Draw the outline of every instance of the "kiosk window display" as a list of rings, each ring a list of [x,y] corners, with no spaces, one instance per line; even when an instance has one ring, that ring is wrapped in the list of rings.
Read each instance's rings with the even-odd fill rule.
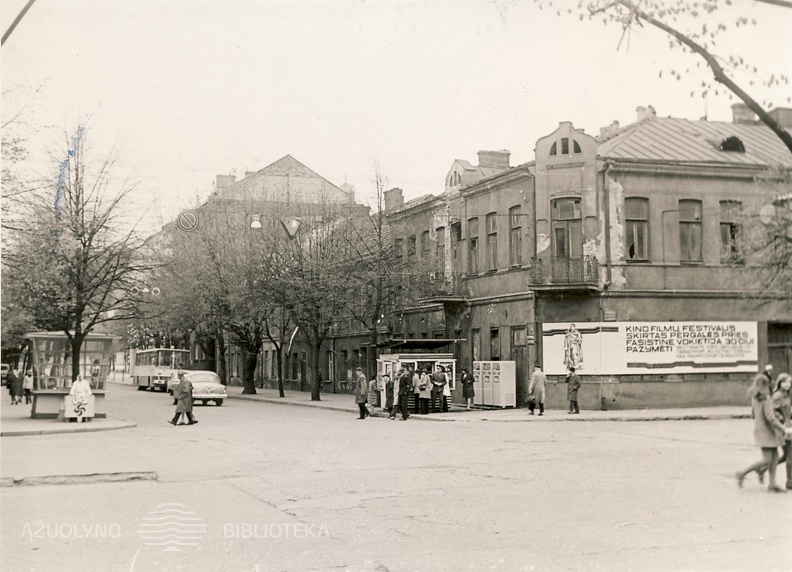
[[[64,332],[34,332],[26,334],[27,343],[22,355],[20,371],[33,371],[33,403],[31,413],[32,418],[56,418],[64,407],[65,397],[71,392],[73,371],[71,344]],[[89,384],[94,398],[91,402],[91,413],[96,417],[106,417],[104,406],[105,385],[109,372],[114,337],[106,334],[92,333],[87,335],[82,345],[79,360],[79,372]],[[66,416],[73,412],[66,409]]]
[[[426,369],[428,366],[433,373],[439,364],[445,368],[450,392],[456,390],[456,361],[452,354],[432,354],[396,353],[394,354],[381,354],[377,361],[378,367],[377,376],[380,392],[380,403],[384,404],[386,400],[384,384],[380,383],[383,375],[387,374],[395,381],[402,366],[406,366],[410,371],[415,372],[416,368]],[[411,393],[409,397],[409,406],[415,412],[415,394]],[[451,403],[451,396],[446,396],[447,403]]]

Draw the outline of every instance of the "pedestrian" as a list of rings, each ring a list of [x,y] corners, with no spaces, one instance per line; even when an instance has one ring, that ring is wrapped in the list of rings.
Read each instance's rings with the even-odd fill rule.
[[[475,377],[471,374],[467,368],[462,368],[462,376],[461,380],[463,393],[463,396],[466,400],[467,410],[471,410],[471,408],[475,395],[474,383],[475,385]]]
[[[358,367],[356,370],[356,383],[354,391],[355,402],[359,407],[359,419],[364,419],[370,415],[366,405],[368,389],[368,384],[365,376],[363,373],[362,368]]]
[[[790,392],[792,385],[792,376],[787,373],[780,373],[776,380],[776,390],[772,396],[773,410],[778,420],[787,428],[792,427],[792,396]],[[792,491],[792,440],[786,436],[782,448],[782,454],[778,461],[778,465],[784,464],[786,469],[786,481],[785,488]],[[763,482],[763,477],[769,466],[765,466],[756,470],[760,481]]]
[[[543,416],[544,411],[545,391],[547,381],[546,374],[542,371],[540,366],[538,364],[535,368],[530,381],[528,393],[529,393],[528,404],[531,416],[535,414],[535,408],[538,403],[539,406],[539,416]]]
[[[28,370],[24,376],[23,385],[23,389],[25,397],[25,403],[29,405],[32,401],[33,379],[32,371]]]
[[[12,368],[6,375],[6,381],[8,388],[11,400],[11,405],[17,404],[17,387],[18,383],[17,378],[17,372],[16,368]]]
[[[412,374],[406,367],[402,366],[400,375],[398,381],[398,387],[399,409],[401,410],[402,420],[407,420],[410,416],[408,404],[409,397],[413,391]]]
[[[566,377],[566,381],[568,385],[567,390],[569,405],[569,409],[568,414],[579,414],[578,397],[578,391],[581,385],[580,377],[576,373],[575,367],[569,367],[569,372]]]
[[[375,375],[369,383],[367,397],[367,402],[371,407],[372,412],[375,407],[379,406],[379,385],[377,379]]]
[[[749,392],[752,402],[752,414],[754,421],[754,438],[757,445],[761,448],[763,459],[753,464],[743,471],[737,472],[736,476],[739,486],[742,487],[744,479],[750,472],[762,469],[766,466],[769,474],[768,492],[787,492],[784,488],[778,487],[775,482],[776,469],[778,462],[778,447],[784,445],[784,438],[792,435],[792,428],[787,428],[778,420],[773,409],[773,401],[771,397],[769,377],[762,372],[756,376]]]
[[[400,386],[400,380],[404,369],[403,365],[396,373],[392,381],[392,385],[393,387],[392,392],[394,400],[394,403],[389,415],[389,419],[395,419],[396,415],[400,410],[400,399],[399,394]]]
[[[168,422],[175,426],[182,414],[185,414],[188,420],[187,425],[199,423],[193,416],[193,387],[191,382],[184,371],[178,371],[179,384],[174,391],[174,396],[177,401],[177,405],[174,417]]]
[[[392,412],[394,411],[394,383],[389,374],[382,374],[382,383],[384,387],[385,391],[385,400],[384,409],[388,411],[389,418],[393,418]]]
[[[447,407],[443,408],[444,398],[443,394],[447,379],[445,373],[445,368],[441,365],[437,365],[435,372],[431,376],[431,396],[432,412],[439,411],[447,411]]]
[[[417,415],[419,413],[420,395],[420,390],[419,388],[421,375],[422,377],[423,370],[416,364],[411,372],[412,374],[411,380],[411,384],[413,389],[414,399],[414,411]]]
[[[72,384],[70,391],[70,395],[72,399],[74,410],[77,414],[77,422],[82,423],[85,411],[89,403],[89,397],[92,396],[92,391],[89,382],[83,378],[82,374],[78,374],[77,378]]]
[[[434,392],[431,378],[430,377],[431,369],[428,365],[425,370],[420,373],[418,385],[419,393],[419,409],[421,416],[429,413],[430,400],[433,400],[433,392]]]

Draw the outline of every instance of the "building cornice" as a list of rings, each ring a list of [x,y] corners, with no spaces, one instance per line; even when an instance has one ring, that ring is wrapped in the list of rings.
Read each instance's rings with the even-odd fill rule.
[[[752,179],[768,170],[770,166],[755,164],[734,164],[691,162],[660,160],[654,161],[605,158],[599,158],[601,166],[608,165],[607,173],[644,175],[651,176],[678,176],[688,178],[727,178]]]
[[[505,187],[524,180],[535,179],[527,164],[523,164],[506,171],[481,180],[476,183],[464,188],[459,191],[463,201],[478,195]]]

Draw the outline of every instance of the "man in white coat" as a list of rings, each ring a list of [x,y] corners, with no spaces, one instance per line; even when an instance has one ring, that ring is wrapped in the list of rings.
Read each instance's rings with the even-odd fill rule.
[[[534,415],[536,405],[539,404],[539,415],[542,416],[544,412],[545,390],[547,379],[545,374],[538,365],[537,365],[531,377],[529,388],[528,406],[529,404],[530,415]]]

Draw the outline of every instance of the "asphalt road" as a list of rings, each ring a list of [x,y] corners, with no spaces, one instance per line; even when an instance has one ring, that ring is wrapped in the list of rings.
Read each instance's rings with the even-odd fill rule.
[[[751,477],[743,490],[736,487],[733,472],[760,457],[752,442],[750,420],[566,423],[467,421],[454,422],[365,420],[341,412],[229,400],[221,407],[195,407],[199,425],[174,427],[166,423],[174,408],[167,395],[140,392],[113,384],[107,401],[110,413],[137,422],[137,428],[119,431],[0,439],[3,469],[22,475],[156,473],[157,481],[103,482],[13,487],[0,489],[0,568],[4,570],[210,570],[235,571],[370,570],[375,571],[448,570],[792,570],[792,545],[789,541],[792,494],[770,495]]]

